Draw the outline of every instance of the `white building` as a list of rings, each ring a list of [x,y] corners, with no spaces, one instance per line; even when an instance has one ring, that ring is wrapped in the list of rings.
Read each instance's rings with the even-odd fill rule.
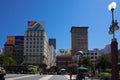
[[[57,54],[60,55],[71,55],[71,49],[59,49]]]
[[[85,51],[83,55],[85,56],[89,56],[91,61],[95,63],[97,59],[100,55],[99,50],[97,49],[93,49],[95,50],[88,50],[86,53]]]
[[[55,66],[55,50],[53,45],[49,46],[49,66],[52,67],[50,66]]]
[[[48,52],[49,52],[48,48],[49,50],[48,45],[48,40],[45,30],[41,28],[41,24],[37,22],[33,21],[29,21],[31,22],[28,22],[28,29],[29,30],[25,31],[24,36],[24,60],[23,64],[29,64],[27,65],[32,64],[37,65],[41,63],[43,63],[48,64],[48,60],[47,56],[48,58]]]

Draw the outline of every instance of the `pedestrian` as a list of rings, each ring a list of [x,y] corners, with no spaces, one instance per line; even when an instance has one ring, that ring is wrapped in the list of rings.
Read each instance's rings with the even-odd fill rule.
[[[82,80],[83,76],[81,72],[78,72],[77,77],[76,75],[76,80]]]
[[[39,68],[39,73],[41,76],[42,72],[42,68]]]
[[[69,72],[70,78],[70,80],[72,80],[72,71]]]

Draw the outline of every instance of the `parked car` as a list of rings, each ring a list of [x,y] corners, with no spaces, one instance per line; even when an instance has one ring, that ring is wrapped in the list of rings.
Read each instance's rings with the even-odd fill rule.
[[[0,71],[2,74],[6,74],[6,70],[2,67],[0,67]]]
[[[6,72],[4,68],[2,67],[0,67],[0,80],[5,80],[4,76],[6,75]]]

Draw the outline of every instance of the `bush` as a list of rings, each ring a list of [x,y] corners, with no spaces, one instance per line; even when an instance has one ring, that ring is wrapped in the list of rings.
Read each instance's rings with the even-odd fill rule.
[[[37,72],[37,68],[30,67],[29,69],[28,67],[28,71],[31,72]]]
[[[97,77],[102,78],[111,78],[112,75],[110,73],[106,72],[100,72],[102,73],[98,73],[97,76]]]

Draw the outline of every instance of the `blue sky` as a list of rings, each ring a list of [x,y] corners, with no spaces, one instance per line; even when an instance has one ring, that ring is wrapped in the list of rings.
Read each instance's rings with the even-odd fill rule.
[[[40,21],[44,21],[45,23],[45,28],[48,38],[56,38],[57,44],[57,49],[70,48],[71,48],[71,34],[70,30],[72,26],[85,26],[89,27],[88,32],[88,45],[89,50],[91,50],[95,48],[103,49],[102,48],[106,47],[104,46],[111,43],[112,35],[110,35],[108,34],[110,23],[111,25],[111,13],[108,9],[108,4],[113,1],[116,1],[117,3],[117,7],[115,10],[115,19],[117,19],[120,24],[120,0],[0,0],[0,44],[0,48],[3,48],[6,40],[6,36],[10,36],[13,35],[15,36],[24,35],[24,33],[27,29],[27,21],[31,20]],[[119,30],[117,31],[116,32],[116,37],[118,41],[119,46],[120,48],[120,30]]]

